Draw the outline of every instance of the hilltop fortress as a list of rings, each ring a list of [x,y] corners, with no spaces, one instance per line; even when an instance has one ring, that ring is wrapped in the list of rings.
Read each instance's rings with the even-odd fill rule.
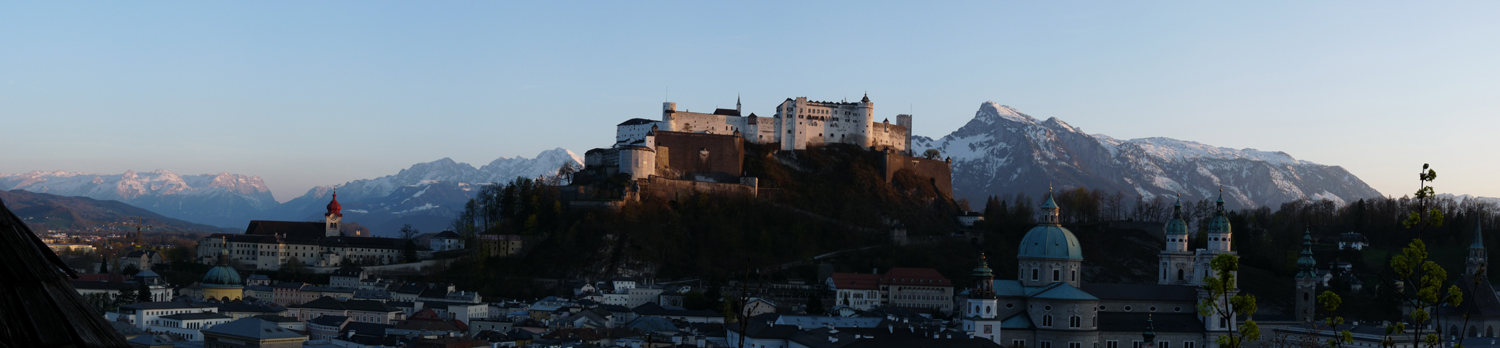
[[[808,147],[834,143],[848,144],[876,150],[893,150],[910,156],[912,116],[907,114],[896,115],[896,124],[891,124],[889,118],[877,122],[874,113],[874,104],[866,95],[858,102],[809,101],[806,97],[788,98],[777,106],[775,114],[770,118],[743,114],[741,104],[737,101],[735,109],[718,108],[712,113],[699,113],[676,110],[676,103],[664,101],[661,121],[636,118],[617,125],[616,145],[639,145],[652,130],[661,131],[741,136],[745,141],[756,144],[780,144],[782,150],[804,150]]]
[[[734,109],[716,108],[711,114],[678,110],[676,103],[664,101],[660,120],[634,118],[618,124],[614,143],[611,147],[591,149],[585,153],[585,169],[575,176],[569,197],[601,199],[638,199],[642,195],[675,195],[686,191],[757,194],[759,181],[743,169],[746,144],[773,145],[778,152],[788,154],[830,144],[846,144],[884,154],[885,179],[889,180],[896,171],[908,168],[929,179],[945,194],[951,197],[951,172],[947,161],[912,157],[911,141],[912,116],[907,114],[896,115],[894,125],[889,118],[876,118],[873,103],[867,95],[857,102],[810,101],[807,97],[789,98],[777,105],[773,116],[745,115],[739,100]],[[607,192],[591,192],[590,188],[616,177],[627,178],[633,183],[621,197],[608,197]]]

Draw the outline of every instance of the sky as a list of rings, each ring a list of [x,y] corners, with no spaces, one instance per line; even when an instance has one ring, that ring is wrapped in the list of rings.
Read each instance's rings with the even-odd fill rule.
[[[612,144],[616,124],[628,118],[658,118],[665,99],[693,111],[732,106],[741,97],[747,111],[766,116],[784,98],[804,96],[814,100],[856,100],[868,92],[878,119],[912,112],[915,134],[939,138],[968,122],[983,102],[996,101],[1041,119],[1055,117],[1087,131],[1119,138],[1168,137],[1225,147],[1283,151],[1301,160],[1344,167],[1384,194],[1398,197],[1415,191],[1420,165],[1430,162],[1439,173],[1436,191],[1498,197],[1500,106],[1500,2],[1259,1],[1247,3],[1122,1],[846,2],[374,2],[324,1],[320,2],[9,2],[0,13],[0,129],[0,174],[50,170],[109,174],[163,169],[182,174],[226,172],[260,176],[282,202],[314,187],[393,174],[413,164],[445,158],[477,165],[560,147],[579,153]]]

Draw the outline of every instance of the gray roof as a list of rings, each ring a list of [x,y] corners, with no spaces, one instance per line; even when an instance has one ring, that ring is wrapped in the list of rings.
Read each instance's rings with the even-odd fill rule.
[[[168,309],[201,308],[212,308],[217,306],[204,303],[191,303],[176,301],[172,301],[170,302],[154,302],[138,303],[121,306],[121,308],[141,310]]]
[[[350,310],[376,312],[399,312],[401,310],[389,304],[370,300],[357,300],[339,301],[331,297],[326,296],[298,306],[292,306],[298,308],[307,308],[337,310]]]
[[[1183,302],[1197,302],[1198,287],[1182,285],[1127,284],[1083,283],[1082,290],[1098,298],[1108,300],[1166,301]]]
[[[1024,258],[1069,259],[1082,260],[1083,258],[1079,241],[1068,229],[1057,225],[1038,225],[1030,230],[1022,239],[1017,257]]]
[[[210,328],[202,330],[206,335],[210,333],[237,337],[255,340],[282,339],[287,338],[305,338],[305,336],[283,328],[274,323],[257,318],[245,318],[238,320],[214,326]]]
[[[230,317],[217,313],[188,313],[184,314],[179,314],[164,316],[160,318],[179,320],[197,320],[220,319],[229,319]]]
[[[1066,283],[1058,282],[1060,283],[1054,283],[1033,294],[1030,298],[1060,300],[1097,301],[1098,298],[1080,289],[1074,287]]]

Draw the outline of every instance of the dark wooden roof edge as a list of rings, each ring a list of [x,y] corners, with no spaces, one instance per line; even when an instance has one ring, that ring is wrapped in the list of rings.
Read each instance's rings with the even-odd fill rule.
[[[0,202],[0,249],[0,261],[8,266],[0,269],[0,275],[11,281],[0,283],[0,324],[0,342],[19,347],[47,346],[112,347],[128,347],[128,343],[71,285],[69,281],[78,277],[64,262],[36,236],[25,223]]]

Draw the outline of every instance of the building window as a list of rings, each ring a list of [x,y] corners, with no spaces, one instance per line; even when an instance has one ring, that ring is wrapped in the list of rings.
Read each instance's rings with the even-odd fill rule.
[[[1050,315],[1044,315],[1042,319],[1042,326],[1045,327],[1051,327],[1052,325],[1052,316]]]
[[[1018,348],[1025,347],[1025,340],[1015,339],[1014,339],[1010,348]]]
[[[1035,281],[1039,279],[1039,270],[1034,268],[1033,268],[1031,273],[1031,277],[1033,281]]]
[[[1189,341],[1184,341],[1183,344],[1183,348],[1195,348],[1195,342]]]
[[[1112,341],[1106,341],[1105,348],[1119,348],[1118,345],[1119,341],[1110,340]]]
[[[1060,281],[1060,270],[1053,269],[1053,276],[1052,278],[1054,282],[1059,281]]]
[[[1082,348],[1080,342],[1068,342],[1069,348]]]
[[[1132,344],[1132,348],[1142,348],[1142,341],[1133,341]]]
[[[1080,328],[1081,326],[1081,317],[1077,316],[1072,316],[1070,317],[1069,326],[1071,328]]]
[[[1049,341],[1040,341],[1039,344],[1039,348],[1051,348],[1051,342]]]
[[[1159,343],[1158,348],[1170,348],[1169,345],[1170,342],[1167,341],[1163,341]]]

